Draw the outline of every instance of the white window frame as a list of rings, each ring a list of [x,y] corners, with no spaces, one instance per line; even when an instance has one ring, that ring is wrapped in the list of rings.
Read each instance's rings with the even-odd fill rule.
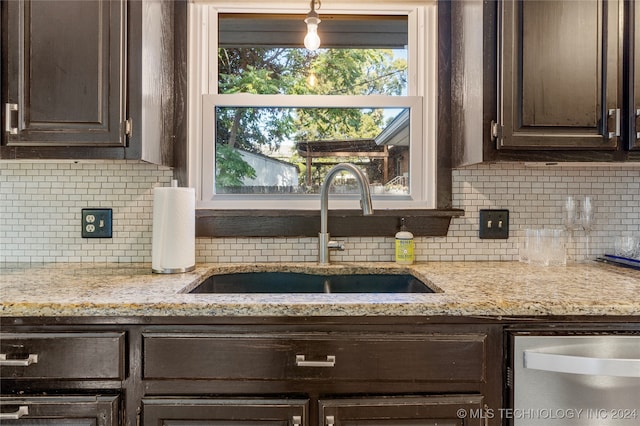
[[[189,85],[189,186],[196,188],[197,208],[206,209],[319,209],[319,194],[309,195],[252,195],[214,194],[215,152],[215,106],[322,107],[410,107],[410,195],[373,196],[374,209],[436,208],[437,69],[437,7],[434,1],[389,1],[384,4],[365,0],[344,3],[340,0],[323,0],[320,14],[394,14],[407,16],[409,41],[408,64],[409,96],[348,96],[217,94],[217,27],[218,13],[308,13],[308,2],[293,1],[259,2],[252,0],[195,1],[189,5],[189,56],[188,63]],[[331,196],[331,208],[358,208],[357,196]]]

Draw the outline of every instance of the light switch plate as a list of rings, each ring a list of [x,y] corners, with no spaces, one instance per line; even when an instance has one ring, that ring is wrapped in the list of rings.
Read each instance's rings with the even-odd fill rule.
[[[479,239],[508,239],[509,235],[509,210],[503,209],[480,209]]]
[[[110,208],[102,209],[104,208],[87,208],[82,210],[82,238],[112,238],[112,209]]]

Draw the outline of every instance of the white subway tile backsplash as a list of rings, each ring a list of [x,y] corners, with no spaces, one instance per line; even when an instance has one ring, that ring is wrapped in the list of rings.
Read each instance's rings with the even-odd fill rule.
[[[0,261],[40,262],[115,261],[121,262],[146,261],[150,258],[150,223],[151,189],[154,184],[167,185],[171,177],[172,170],[137,162],[99,162],[1,161],[0,166]],[[89,240],[80,238],[80,210],[85,207],[111,207],[114,211],[114,239]],[[146,199],[148,203],[137,207],[140,200]],[[126,185],[130,185],[133,191],[125,191]]]
[[[152,187],[168,185],[172,177],[172,169],[134,161],[61,162],[45,161],[0,161],[0,262],[151,262]],[[447,237],[417,237],[415,253],[418,261],[504,261],[517,260],[520,235],[525,227],[561,227],[561,202],[567,195],[592,196],[597,207],[596,226],[591,239],[596,253],[611,249],[613,235],[631,232],[640,233],[640,169],[636,166],[564,166],[532,167],[528,165],[507,163],[471,166],[453,172],[453,205],[465,210],[465,216],[453,219]],[[315,262],[317,258],[317,240],[313,238],[200,238],[195,241],[197,262]],[[392,261],[394,256],[394,238],[388,237],[344,237],[347,251],[331,253],[333,261]],[[114,215],[113,239],[88,240],[80,237],[80,210],[85,207],[111,207]],[[510,210],[510,238],[506,240],[480,240],[477,235],[479,210],[483,208],[505,208]],[[584,251],[584,237],[578,234],[571,255],[581,255]]]

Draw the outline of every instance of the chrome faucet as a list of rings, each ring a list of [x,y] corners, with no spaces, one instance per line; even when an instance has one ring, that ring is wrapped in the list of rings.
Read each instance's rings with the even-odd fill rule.
[[[333,167],[327,174],[321,188],[321,229],[319,235],[319,264],[329,264],[329,250],[344,250],[344,245],[338,241],[331,241],[328,231],[328,199],[330,183],[337,174],[342,171],[350,172],[356,179],[358,183],[360,191],[360,204],[364,215],[373,215],[373,210],[368,179],[360,169],[353,165],[348,163],[340,163]]]

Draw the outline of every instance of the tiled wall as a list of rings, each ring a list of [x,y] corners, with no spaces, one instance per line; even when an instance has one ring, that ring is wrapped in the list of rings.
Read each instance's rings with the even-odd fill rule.
[[[133,161],[77,162],[48,162],[0,161],[0,262],[151,262],[152,187],[156,185],[168,186],[172,175],[171,169]],[[418,261],[483,260],[517,260],[521,229],[528,227],[556,227],[561,225],[561,203],[566,195],[592,195],[597,206],[596,227],[592,240],[595,253],[600,253],[611,248],[611,236],[631,232],[640,233],[640,168],[636,166],[590,167],[557,166],[531,167],[519,164],[477,165],[454,171],[453,194],[454,206],[465,209],[465,217],[453,219],[447,238],[416,238],[416,256]],[[238,262],[317,261],[316,238],[201,238],[196,241],[197,262]],[[346,252],[332,253],[333,261],[393,261],[393,236],[382,238],[345,238]],[[85,207],[112,207],[114,226],[112,239],[81,239],[80,234],[80,210]],[[505,208],[510,210],[511,237],[507,240],[481,240],[477,238],[478,212],[480,208]],[[579,256],[583,251],[583,242],[579,237],[574,255]]]
[[[128,161],[82,162],[44,162],[0,161],[0,262],[150,262],[151,246],[152,188],[155,184],[168,185],[173,172],[168,168]],[[81,209],[86,207],[113,208],[113,239],[81,239]]]

